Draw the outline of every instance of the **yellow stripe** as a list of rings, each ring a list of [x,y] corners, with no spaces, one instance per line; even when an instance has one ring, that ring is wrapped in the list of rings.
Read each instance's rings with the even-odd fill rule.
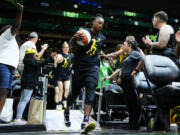
[[[171,114],[172,116],[172,109],[170,109],[170,113],[169,117],[170,119],[170,123],[172,123]]]
[[[123,59],[127,54],[128,53],[126,53],[124,53],[120,55],[119,60],[121,63]],[[122,47],[119,49],[122,50]]]
[[[176,113],[172,118],[172,123],[175,123],[175,118],[177,117]]]

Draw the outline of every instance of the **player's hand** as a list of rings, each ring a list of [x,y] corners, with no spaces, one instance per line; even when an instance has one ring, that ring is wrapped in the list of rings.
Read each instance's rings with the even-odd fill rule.
[[[76,32],[73,37],[76,41],[79,41],[84,39],[85,38],[83,34],[78,32]]]
[[[79,33],[75,33],[73,37],[72,38],[72,39],[77,41],[81,40],[80,34]]]
[[[177,42],[180,43],[180,31],[176,32],[176,33],[175,37]]]
[[[55,63],[59,62],[58,61],[56,58],[56,56],[53,57]]]

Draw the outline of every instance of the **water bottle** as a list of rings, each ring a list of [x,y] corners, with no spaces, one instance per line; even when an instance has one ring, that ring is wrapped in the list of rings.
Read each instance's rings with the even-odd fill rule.
[[[150,128],[152,129],[154,125],[155,121],[155,118],[151,117],[150,122]]]
[[[176,123],[172,123],[171,125],[170,123],[170,132],[173,132],[175,134],[173,135],[178,135],[178,125]]]

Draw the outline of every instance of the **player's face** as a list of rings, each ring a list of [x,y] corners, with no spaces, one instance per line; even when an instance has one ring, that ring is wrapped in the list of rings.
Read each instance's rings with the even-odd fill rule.
[[[66,45],[64,45],[62,49],[63,51],[63,53],[68,53],[69,51],[69,47],[66,43]]]
[[[98,32],[99,30],[100,32],[103,28],[104,24],[104,19],[100,17],[97,17],[93,22],[93,29]]]

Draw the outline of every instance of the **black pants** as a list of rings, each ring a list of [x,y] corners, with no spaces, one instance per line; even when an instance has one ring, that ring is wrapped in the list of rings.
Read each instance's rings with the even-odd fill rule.
[[[122,77],[121,80],[122,87],[124,92],[127,105],[129,114],[129,125],[131,126],[135,126],[137,125],[140,113],[140,107],[138,98],[138,94],[136,90],[134,89],[131,77],[129,76],[127,77]]]
[[[72,76],[72,90],[69,95],[67,101],[68,106],[71,106],[76,99],[80,92],[81,88],[85,86],[86,91],[85,98],[85,104],[93,106],[95,93],[96,88],[98,83],[99,71],[99,67],[97,66],[93,66],[86,69],[79,69],[77,67],[74,71],[74,74]]]

